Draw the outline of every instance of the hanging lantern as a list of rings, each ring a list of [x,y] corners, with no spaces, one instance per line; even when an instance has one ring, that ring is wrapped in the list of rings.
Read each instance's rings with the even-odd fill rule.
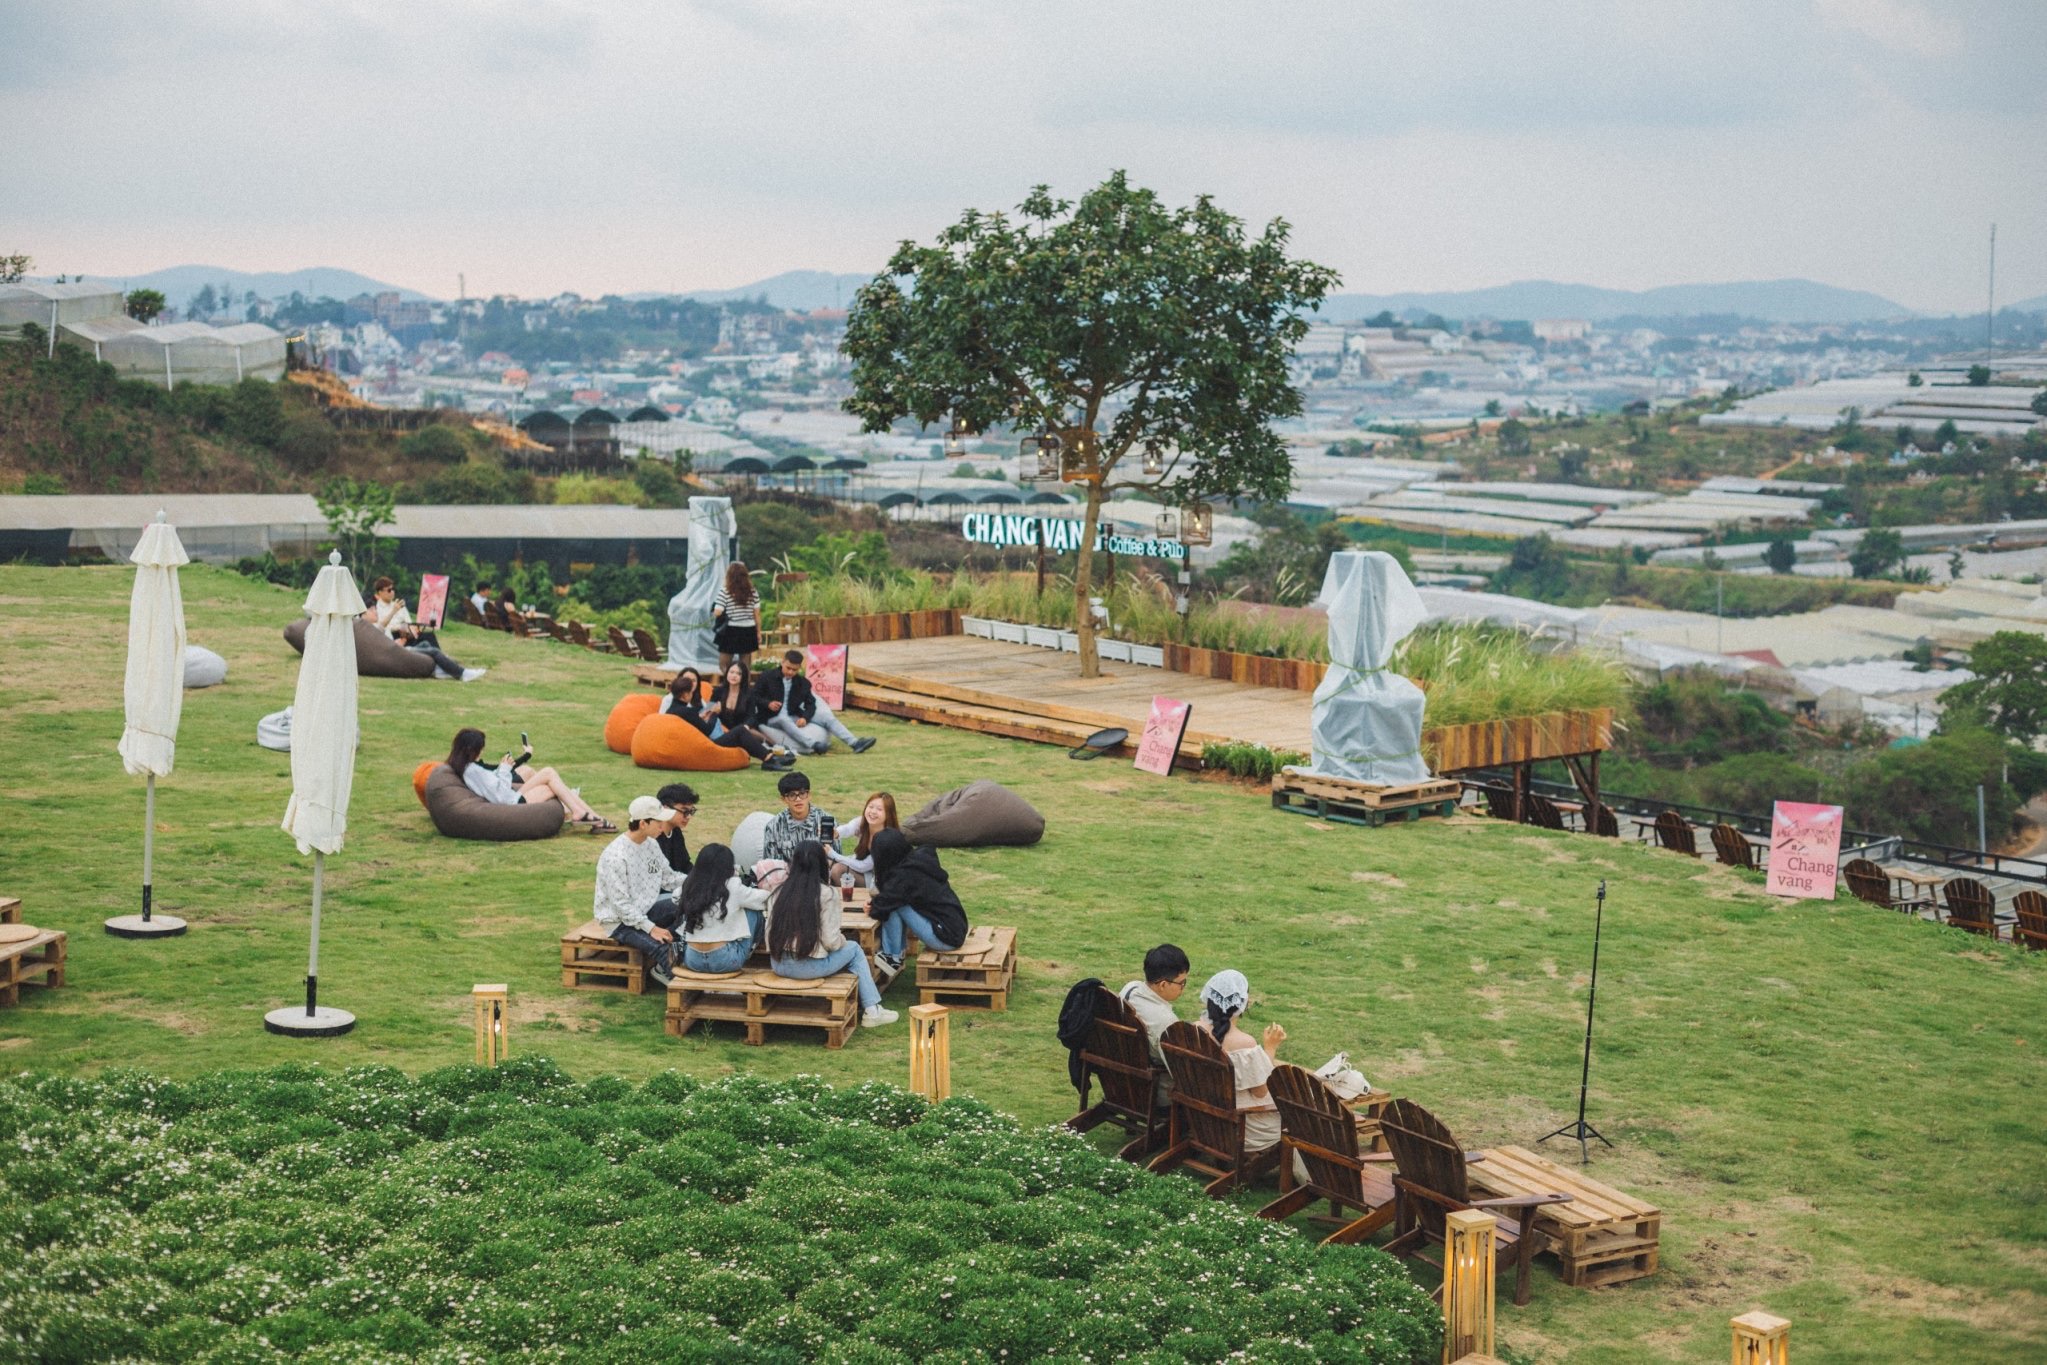
[[[1023,438],[1019,446],[1020,463],[1019,480],[1025,482],[1042,482],[1055,481],[1060,478],[1061,440],[1055,435],[1048,432]]]
[[[1099,482],[1101,475],[1099,461],[1099,435],[1090,427],[1070,427],[1057,434],[1062,446],[1059,476],[1063,482]]]
[[[1457,1361],[1474,1354],[1490,1355],[1494,1344],[1496,1216],[1481,1210],[1466,1209],[1445,1214],[1444,1281],[1442,1299],[1445,1322],[1445,1361]]]
[[[472,991],[475,1014],[475,1060],[478,1065],[494,1067],[504,1060],[507,1054],[509,1023],[506,1008],[509,988],[504,984],[477,984]]]
[[[1754,1311],[1731,1319],[1733,1365],[1788,1365],[1788,1335],[1790,1322],[1761,1311]]]
[[[1178,539],[1186,546],[1205,546],[1213,544],[1213,507],[1205,502],[1195,502],[1183,506],[1179,513],[1179,530]]]
[[[1166,464],[1164,453],[1155,442],[1147,442],[1144,448],[1142,460],[1143,473],[1148,477],[1158,477],[1164,475]]]
[[[1155,520],[1155,537],[1161,540],[1177,539],[1179,534],[1179,512],[1170,509],[1159,512]]]
[[[965,454],[967,440],[977,435],[962,418],[955,417],[945,437],[945,447],[948,457],[957,458]]]

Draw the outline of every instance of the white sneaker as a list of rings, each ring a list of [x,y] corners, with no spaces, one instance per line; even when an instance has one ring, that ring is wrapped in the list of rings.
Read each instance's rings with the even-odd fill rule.
[[[878,1005],[864,1009],[861,1016],[861,1024],[865,1027],[876,1027],[896,1022],[900,1017],[898,1013]]]
[[[488,672],[488,668],[464,668],[460,680],[466,683],[482,678]]]

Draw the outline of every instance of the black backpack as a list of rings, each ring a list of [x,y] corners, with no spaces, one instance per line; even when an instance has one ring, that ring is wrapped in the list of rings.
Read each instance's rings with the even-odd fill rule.
[[[1069,1077],[1076,1090],[1085,1098],[1087,1093],[1087,1072],[1081,1056],[1096,1017],[1097,990],[1106,988],[1098,978],[1086,978],[1075,984],[1069,991],[1060,1009],[1057,1028],[1058,1041],[1069,1051]]]

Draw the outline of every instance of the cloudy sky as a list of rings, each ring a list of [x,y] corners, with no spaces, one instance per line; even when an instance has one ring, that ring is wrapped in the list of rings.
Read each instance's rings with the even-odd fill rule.
[[[464,271],[471,294],[725,287],[793,268],[870,271],[900,238],[926,236],[966,207],[1009,207],[1036,181],[1076,193],[1117,167],[1176,200],[1207,191],[1246,219],[1287,218],[1302,253],[1340,269],[1351,292],[1458,289],[1538,277],[1616,287],[1803,276],[1942,312],[1982,308],[1988,224],[1998,222],[2000,299],[2047,293],[2047,10],[2044,0],[1585,0],[1570,3],[1342,0],[657,0],[336,0],[290,5],[223,0],[0,0],[0,251],[28,250],[42,270],[124,275],[187,262],[263,271],[331,264],[447,297]]]

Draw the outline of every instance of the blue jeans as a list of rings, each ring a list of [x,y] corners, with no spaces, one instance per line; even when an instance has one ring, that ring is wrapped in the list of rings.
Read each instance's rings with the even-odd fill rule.
[[[759,937],[763,918],[760,911],[745,911],[752,932],[748,938],[730,941],[710,951],[701,951],[694,945],[685,945],[683,964],[691,970],[708,973],[723,973],[737,971],[745,965]]]
[[[773,970],[778,974],[795,979],[817,979],[850,969],[856,978],[859,999],[863,1009],[879,1007],[881,998],[873,980],[865,954],[857,943],[848,941],[837,950],[822,958],[807,958],[801,959],[778,957],[772,960]]]
[[[906,931],[914,933],[925,946],[939,952],[949,952],[958,948],[960,944],[948,944],[940,940],[929,919],[912,907],[901,907],[892,912],[882,923],[879,930],[880,951],[889,957],[901,959],[906,943]]]
[[[639,929],[620,923],[611,930],[612,940],[643,953],[650,968],[658,968],[666,972],[671,971],[681,946],[680,942],[661,943]],[[672,930],[681,917],[680,907],[673,898],[663,896],[648,909],[648,918],[655,926]]]

